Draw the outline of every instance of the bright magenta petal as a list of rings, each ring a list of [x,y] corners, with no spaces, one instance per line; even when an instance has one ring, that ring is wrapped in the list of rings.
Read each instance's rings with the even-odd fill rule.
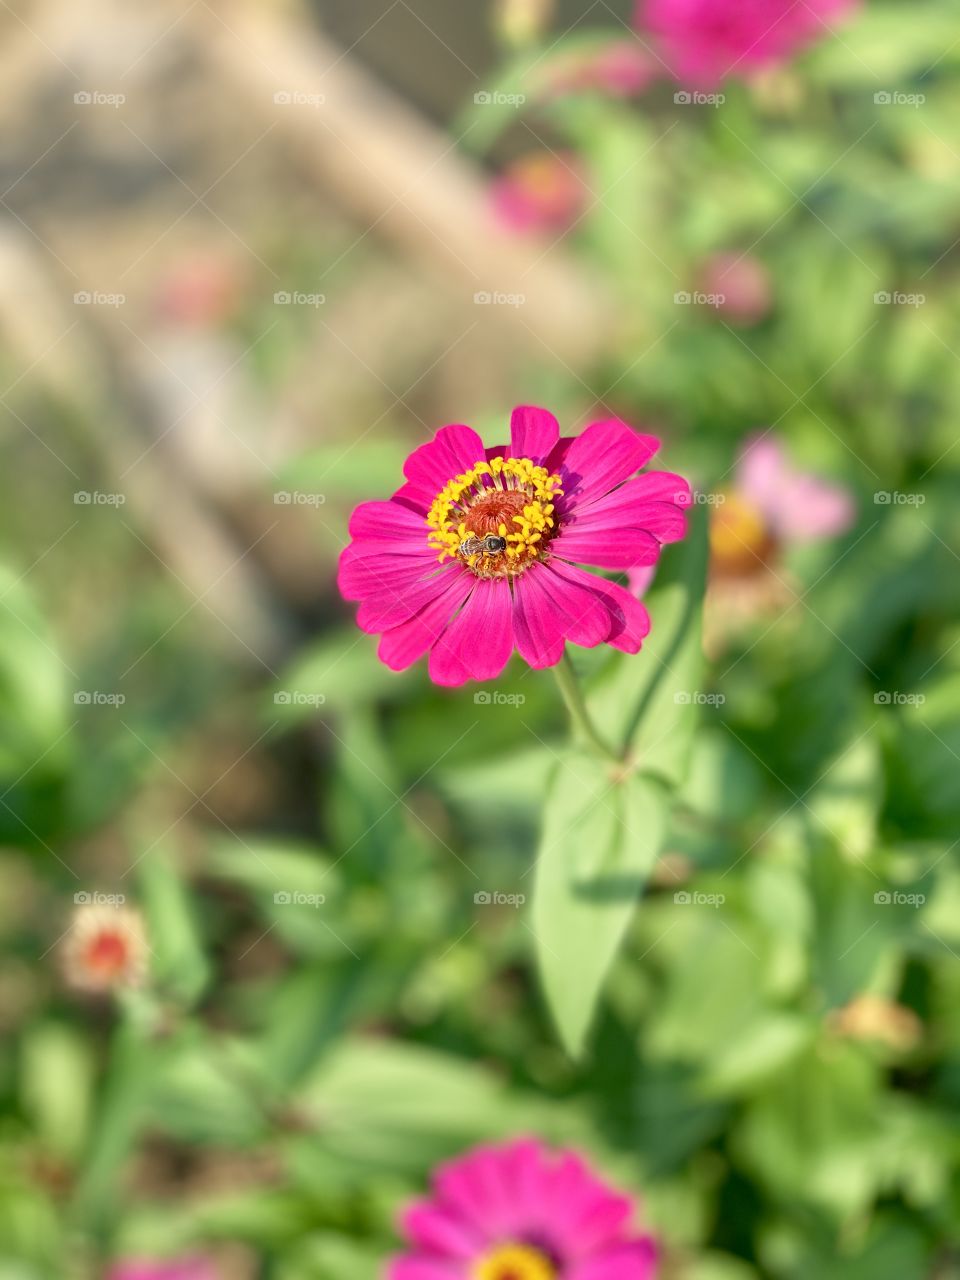
[[[437,684],[455,687],[470,678],[481,681],[494,679],[501,674],[513,650],[512,610],[509,586],[505,581],[482,580],[477,582],[463,609],[452,621],[430,653],[430,676]]]
[[[661,544],[647,529],[616,526],[581,529],[573,525],[562,532],[550,546],[557,557],[606,569],[626,571],[638,565],[654,564],[660,555]]]
[[[554,607],[542,574],[529,571],[514,582],[514,629],[518,650],[532,668],[541,669],[555,665],[562,658],[564,651],[564,632],[561,619]]]
[[[383,633],[378,650],[379,658],[394,671],[403,670],[423,655],[442,635],[451,616],[464,602],[472,589],[474,580],[466,571],[450,576],[444,590],[415,616]]]
[[[650,620],[646,608],[629,592],[618,584],[608,581],[575,566],[556,560],[551,565],[555,573],[596,593],[609,611],[612,621],[611,632],[606,642],[625,652],[635,653],[640,650],[643,639],[649,634]]]
[[[540,465],[548,456],[557,444],[559,437],[559,424],[554,415],[543,409],[532,406],[517,406],[511,416],[511,442],[509,456],[516,458],[528,458]]]
[[[655,454],[661,444],[657,438],[639,433],[620,420],[612,419],[592,424],[570,444],[561,466],[564,493],[563,506],[565,511],[573,511],[575,507],[601,497],[629,478]]]
[[[469,470],[484,456],[484,446],[478,434],[471,428],[464,425],[449,425],[440,429],[432,440],[416,449],[408,458],[404,466],[404,473],[408,480],[431,490],[435,497],[452,478]]]

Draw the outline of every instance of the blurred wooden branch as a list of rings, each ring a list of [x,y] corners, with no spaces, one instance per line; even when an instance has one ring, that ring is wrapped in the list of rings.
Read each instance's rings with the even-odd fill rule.
[[[312,26],[249,0],[233,0],[228,4],[193,6],[187,16],[227,79],[241,87],[245,106],[279,128],[298,146],[302,165],[367,228],[392,239],[466,300],[478,293],[523,295],[522,308],[501,307],[542,360],[544,345],[561,361],[583,361],[603,348],[609,314],[599,290],[561,246],[532,243],[498,228],[490,214],[486,176],[457,149],[452,137],[426,120]],[[289,106],[275,102],[278,93],[290,96]],[[316,100],[317,109],[296,105]]]

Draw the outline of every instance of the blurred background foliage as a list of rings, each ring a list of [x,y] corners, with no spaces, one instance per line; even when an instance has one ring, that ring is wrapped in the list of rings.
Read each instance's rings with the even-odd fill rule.
[[[0,935],[0,1278],[101,1277],[113,1256],[202,1247],[232,1280],[367,1280],[396,1246],[394,1217],[440,1159],[484,1138],[528,1132],[582,1147],[636,1196],[666,1249],[665,1274],[690,1280],[904,1280],[960,1276],[960,870],[960,629],[957,290],[960,52],[952,3],[872,0],[839,37],[750,85],[729,81],[720,105],[677,103],[672,83],[657,81],[635,100],[594,90],[542,92],[561,59],[628,36],[626,8],[569,3],[533,45],[507,47],[490,6],[158,5],[147,16],[99,1],[92,16],[41,0],[1,19],[8,39],[0,319],[3,395],[0,617]],[[735,619],[733,631],[665,686],[664,716],[682,689],[702,694],[664,845],[578,1061],[561,1049],[537,985],[529,908],[484,899],[529,897],[549,766],[567,732],[551,679],[515,664],[486,703],[383,668],[334,592],[334,566],[354,503],[393,491],[406,453],[445,421],[469,421],[496,443],[515,401],[549,404],[569,431],[608,411],[662,434],[665,462],[707,494],[730,490],[742,441],[770,427],[793,459],[855,495],[857,523],[840,539],[784,550],[792,603]],[[121,894],[144,915],[151,984],[110,1001],[71,992],[60,961],[77,894]],[[572,226],[526,236],[487,226],[492,176],[529,151],[574,158],[587,194]],[[758,264],[768,298],[750,319],[697,300],[711,254]],[[576,662],[608,726],[622,706],[607,655],[577,652]],[[672,549],[650,597],[653,616],[668,603]],[[125,96],[120,106],[74,103],[91,90]],[[488,289],[521,296],[519,305],[475,305]],[[273,101],[311,83],[323,104]],[[627,670],[639,689],[656,657],[644,653]]]

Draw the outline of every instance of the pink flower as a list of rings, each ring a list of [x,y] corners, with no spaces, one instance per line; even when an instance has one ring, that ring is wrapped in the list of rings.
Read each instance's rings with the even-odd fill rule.
[[[521,406],[512,413],[510,445],[487,449],[471,427],[448,425],[410,455],[403,469],[408,481],[387,501],[367,502],[356,509],[349,524],[352,541],[341,556],[338,583],[345,599],[361,601],[357,622],[366,633],[381,634],[379,657],[393,670],[403,670],[429,651],[429,678],[446,687],[499,676],[515,648],[534,669],[559,663],[567,641],[586,647],[607,643],[627,653],[637,653],[650,625],[645,608],[623,587],[576,567],[583,563],[618,572],[657,561],[662,545],[683,538],[689,487],[681,477],[663,472],[636,473],[658,449],[659,441],[615,419],[593,423],[577,438],[560,438],[557,420],[547,410]]]
[[[644,92],[658,75],[660,68],[650,55],[635,43],[627,40],[617,40],[606,43],[599,48],[563,54],[553,61],[547,72],[547,92],[550,96],[575,92],[594,91],[621,98],[630,98]]]
[[[730,76],[743,76],[751,72],[784,61],[810,43],[831,33],[833,23],[847,16],[857,5],[857,0],[638,0],[636,24],[656,37],[662,55],[678,81],[710,88]]]
[[[218,1280],[218,1275],[211,1263],[199,1256],[181,1258],[177,1260],[127,1260],[115,1264],[108,1274],[107,1280]]]
[[[759,512],[772,536],[781,542],[803,542],[838,536],[850,528],[856,517],[854,501],[848,490],[820,479],[816,475],[798,470],[791,465],[779,441],[770,435],[760,435],[747,442],[739,457],[736,473],[736,487],[741,496]]]
[[[494,215],[509,230],[520,233],[539,232],[563,232],[576,221],[586,204],[586,190],[576,157],[568,154],[559,156],[545,150],[524,155],[510,165],[492,182],[491,195]]]
[[[727,320],[737,325],[749,326],[759,322],[769,312],[772,301],[772,285],[766,268],[760,260],[748,254],[721,252],[709,256],[702,265],[700,287],[703,292],[718,299],[717,307]]]
[[[387,1269],[387,1280],[653,1280],[657,1269],[657,1248],[652,1238],[631,1233],[632,1202],[600,1181],[577,1154],[566,1151],[552,1153],[535,1139],[525,1139],[501,1146],[482,1147],[440,1168],[434,1176],[434,1196],[408,1209],[402,1225],[414,1251],[394,1260]]]
[[[736,467],[733,486],[713,512],[710,526],[711,568],[714,577],[743,577],[765,572],[767,565],[776,559],[783,544],[810,542],[843,534],[852,524],[856,515],[853,497],[847,490],[792,467],[779,441],[768,434],[755,437],[742,448]]]

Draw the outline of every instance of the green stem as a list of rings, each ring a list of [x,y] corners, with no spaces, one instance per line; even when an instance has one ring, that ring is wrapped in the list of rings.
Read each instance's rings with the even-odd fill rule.
[[[597,731],[588,711],[579,682],[567,652],[553,670],[562,696],[565,703],[575,730],[582,734],[600,753],[615,761],[620,761],[616,753]]]

